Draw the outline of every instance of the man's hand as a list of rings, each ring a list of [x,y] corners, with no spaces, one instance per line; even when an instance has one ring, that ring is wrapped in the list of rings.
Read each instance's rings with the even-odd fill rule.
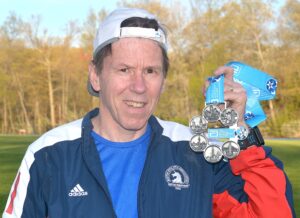
[[[232,68],[228,66],[222,66],[220,67],[214,71],[214,75],[217,76],[223,74],[224,74],[224,99],[227,103],[227,106],[233,108],[238,114],[239,118],[238,122],[238,126],[247,126],[245,122],[244,117],[245,110],[247,98],[246,92],[242,85],[240,83],[234,82],[233,77],[233,72],[234,74],[233,68]],[[208,86],[210,82],[206,81],[204,91],[205,94]]]

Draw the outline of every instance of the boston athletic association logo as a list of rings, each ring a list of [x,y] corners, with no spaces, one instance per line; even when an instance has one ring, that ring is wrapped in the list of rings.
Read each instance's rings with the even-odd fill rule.
[[[173,187],[177,190],[181,190],[183,188],[188,188],[190,184],[189,183],[189,177],[183,168],[177,165],[172,165],[174,166],[170,166],[165,172],[165,179],[168,184],[168,186]]]

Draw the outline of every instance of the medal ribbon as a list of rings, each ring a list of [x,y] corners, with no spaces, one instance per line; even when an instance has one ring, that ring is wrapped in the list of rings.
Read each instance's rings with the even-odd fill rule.
[[[207,89],[206,94],[206,104],[217,104],[224,103],[224,75],[220,75],[220,76],[213,77],[209,77],[208,80],[210,83],[210,84]]]
[[[208,138],[234,138],[235,136],[235,131],[234,129],[226,128],[219,128],[213,129],[209,128],[208,131]]]
[[[256,126],[267,118],[260,104],[260,101],[265,100],[270,100],[274,98],[276,94],[277,80],[273,77],[264,72],[261,71],[242,63],[238,62],[230,62],[225,65],[232,67],[234,69],[234,73],[233,77],[234,81],[239,83],[243,86],[246,91],[247,95],[246,110],[244,117],[247,124],[252,127]]]

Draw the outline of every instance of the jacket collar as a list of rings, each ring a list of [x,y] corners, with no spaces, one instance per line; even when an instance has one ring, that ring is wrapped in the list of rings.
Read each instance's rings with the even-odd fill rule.
[[[92,118],[98,115],[100,109],[96,108],[95,109],[87,113],[83,119],[82,124],[82,150],[83,158],[88,168],[97,181],[103,189],[107,196],[110,202],[111,201],[111,197],[109,193],[108,185],[107,185],[104,173],[97,149],[93,139],[91,133],[93,129]],[[151,141],[149,147],[147,157],[155,147],[159,145],[159,140],[162,134],[163,129],[153,114],[149,119],[148,122],[150,124],[152,131],[151,137]]]
[[[107,183],[105,177],[101,162],[99,158],[98,152],[96,148],[96,146],[92,137],[91,134],[93,127],[91,119],[96,116],[99,112],[99,108],[97,108],[86,114],[87,115],[83,118],[82,125],[82,153],[84,161],[87,167],[90,171],[93,176],[100,185],[101,189],[102,188],[106,195],[108,200],[111,204],[112,206],[112,202]]]
[[[99,108],[96,108],[91,111],[87,113],[83,119],[82,126],[82,136],[84,139],[84,134],[88,134],[89,138],[90,136],[90,132],[92,131],[93,127],[93,125],[91,121],[92,119],[93,118],[99,114]],[[153,133],[158,136],[162,135],[163,129],[162,127],[157,120],[155,116],[151,115],[148,121]]]

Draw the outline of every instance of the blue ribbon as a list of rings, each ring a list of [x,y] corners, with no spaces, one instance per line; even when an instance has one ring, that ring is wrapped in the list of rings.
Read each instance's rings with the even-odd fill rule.
[[[277,80],[273,77],[264,72],[258,70],[243,63],[234,61],[235,62],[230,62],[226,64],[234,69],[234,73],[233,78],[234,80],[242,85],[246,91],[247,95],[246,110],[244,117],[247,124],[252,127],[256,126],[265,120],[266,116],[260,104],[260,101],[265,100],[270,100],[274,98],[276,94],[277,84]]]
[[[270,100],[274,98],[276,94],[277,84],[277,80],[271,76],[266,73],[240,62],[233,61],[226,64],[234,69],[233,77],[234,81],[239,83],[243,86],[246,91],[247,95],[246,110],[244,116],[245,121],[249,126],[253,127],[264,121],[267,118],[260,104],[260,101],[265,100]],[[206,104],[219,104],[224,103],[224,75],[214,77],[210,77],[209,80],[210,84],[206,92]]]
[[[234,129],[226,128],[215,128],[213,129],[209,128],[208,131],[208,138],[234,138],[235,136],[235,131]]]
[[[210,83],[210,84],[207,89],[206,94],[206,104],[217,104],[224,103],[224,75],[218,75],[220,76],[213,77],[209,77],[208,80]]]

